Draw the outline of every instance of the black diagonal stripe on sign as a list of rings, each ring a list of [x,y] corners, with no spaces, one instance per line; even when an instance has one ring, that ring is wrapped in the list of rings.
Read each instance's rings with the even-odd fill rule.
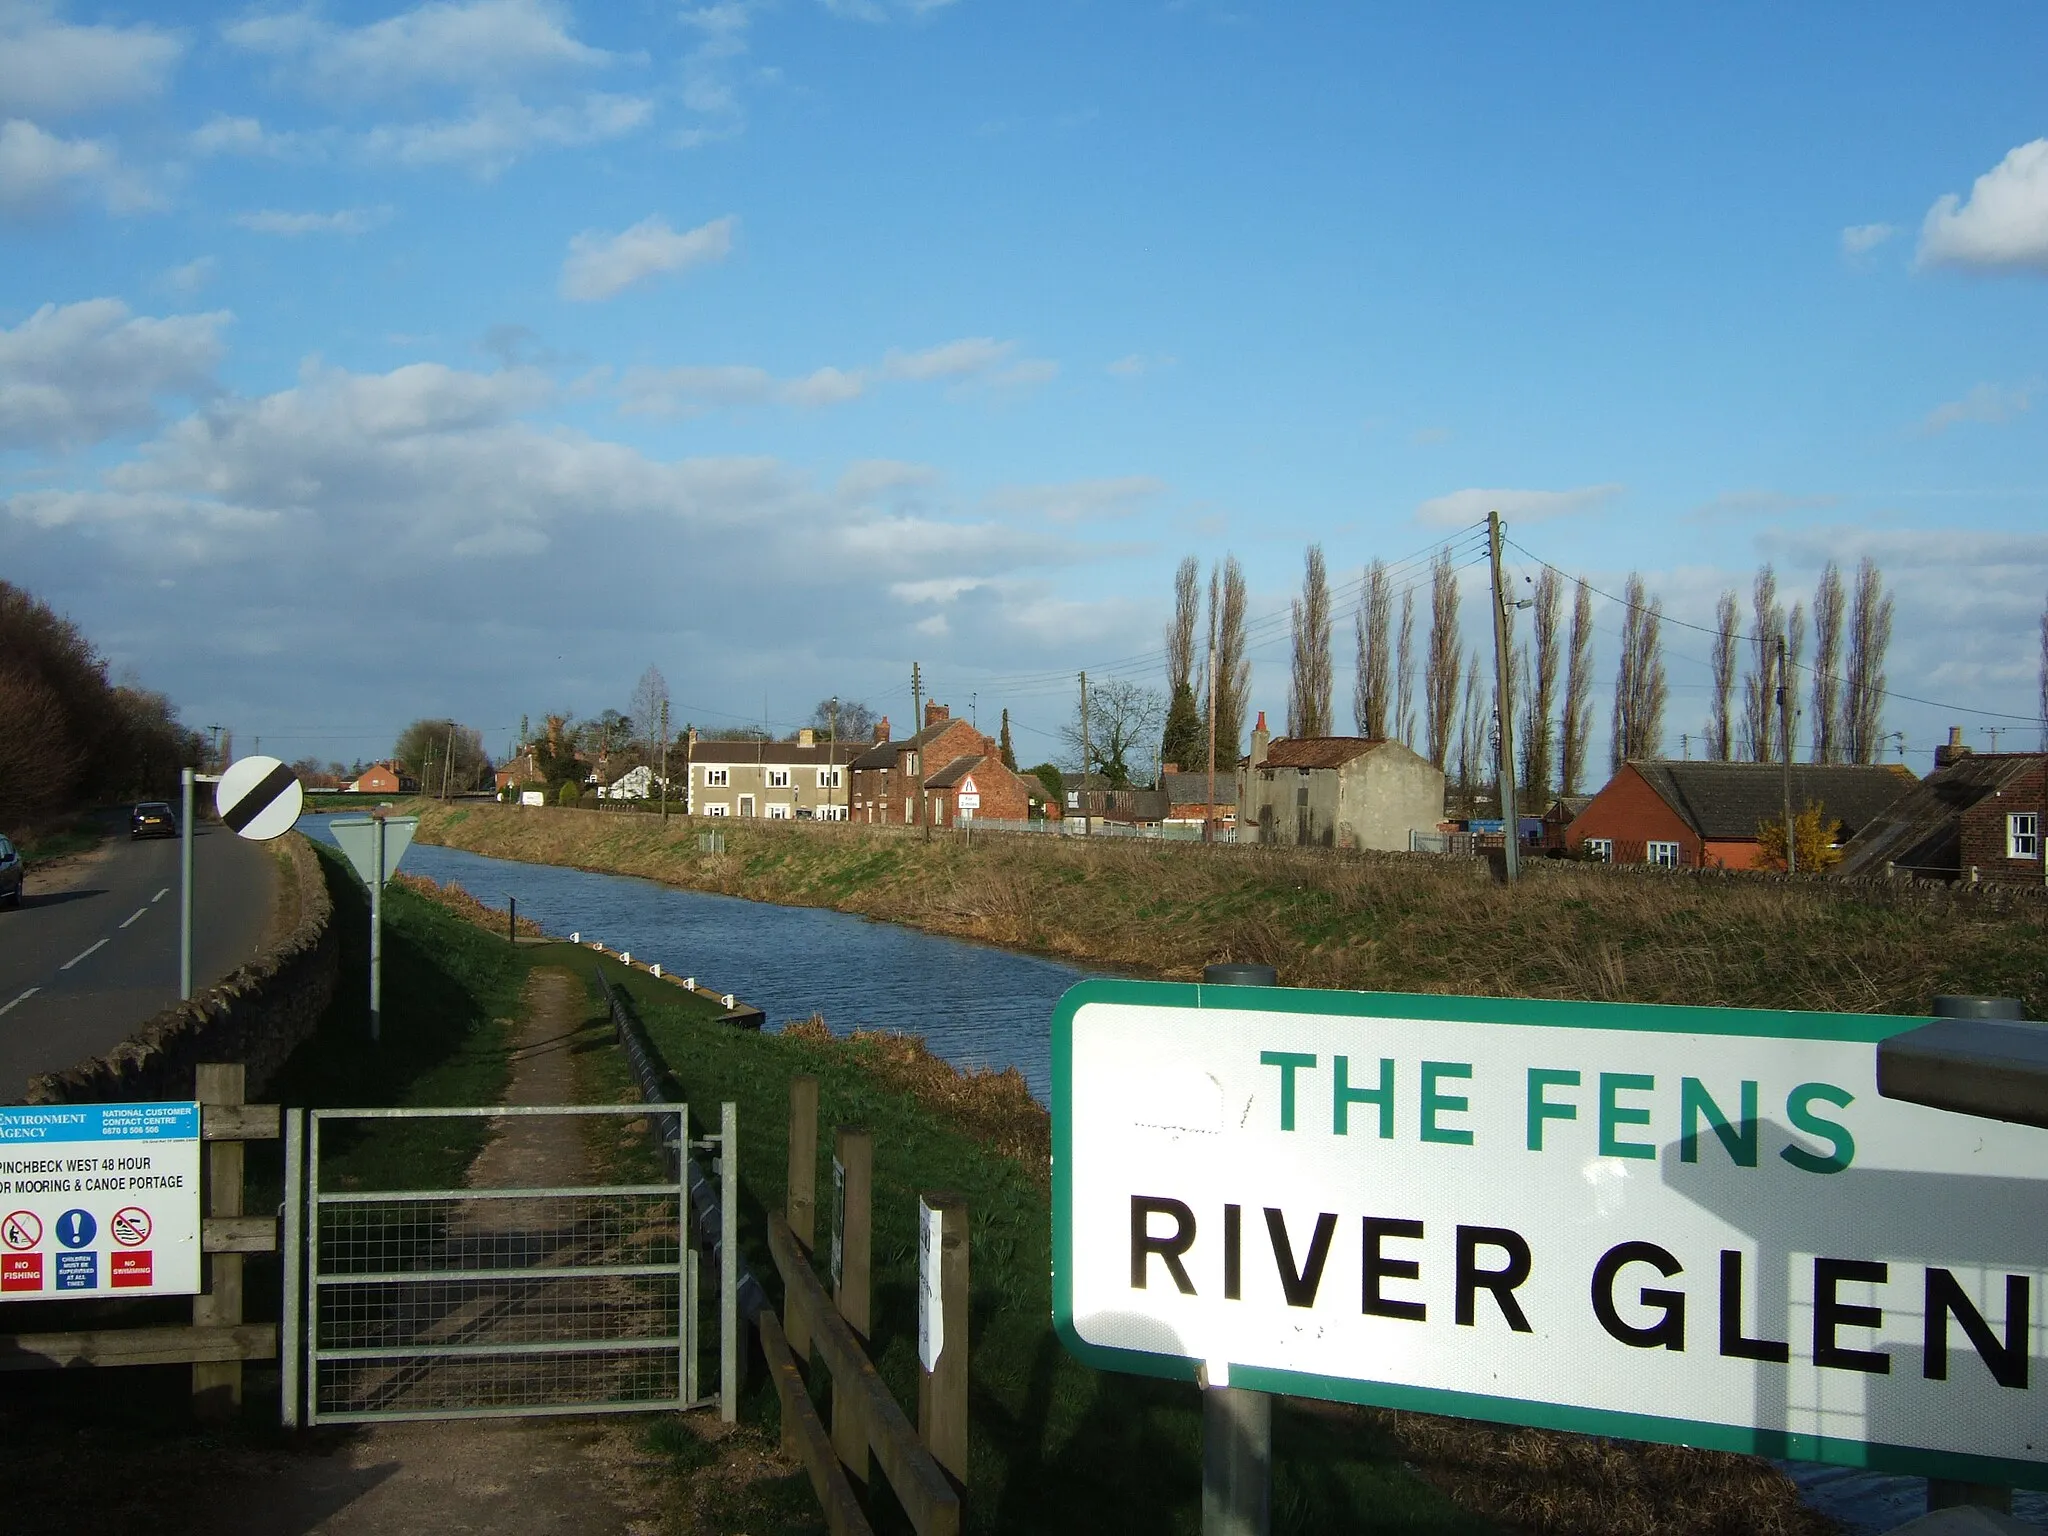
[[[236,802],[222,811],[222,821],[238,834],[286,791],[296,779],[292,769],[280,763]]]

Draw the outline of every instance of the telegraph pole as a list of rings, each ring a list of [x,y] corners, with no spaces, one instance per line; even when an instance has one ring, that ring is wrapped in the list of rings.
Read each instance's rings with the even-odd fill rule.
[[[833,796],[833,788],[838,772],[836,757],[836,738],[838,699],[836,695],[831,700],[827,759],[828,763],[828,820],[832,819],[829,814],[835,803]]]
[[[660,729],[661,816],[665,823],[668,817],[669,787],[668,781],[669,701],[663,697],[660,706]]]
[[[1084,814],[1084,833],[1092,836],[1092,813],[1088,796],[1089,762],[1090,758],[1089,735],[1089,723],[1086,674],[1083,670],[1079,675],[1080,691],[1080,715],[1082,754],[1080,804]]]
[[[1787,639],[1782,633],[1776,642],[1778,688],[1776,700],[1780,715],[1780,739],[1783,750],[1781,776],[1786,861],[1788,875],[1796,873],[1796,831],[1792,808],[1791,769],[1793,734],[1792,696],[1787,677]]]
[[[921,746],[916,744],[917,735],[923,729],[923,710],[920,665],[914,661],[912,682],[913,694],[913,749],[910,756],[914,769],[911,775],[912,803],[914,808],[913,821],[923,821],[923,782],[924,778]]]
[[[1506,881],[1513,883],[1519,878],[1519,831],[1514,764],[1509,657],[1512,614],[1503,584],[1502,561],[1502,531],[1498,512],[1489,512],[1488,521],[1496,660],[1496,689],[1499,724],[1498,780],[1504,831],[1504,873]]]

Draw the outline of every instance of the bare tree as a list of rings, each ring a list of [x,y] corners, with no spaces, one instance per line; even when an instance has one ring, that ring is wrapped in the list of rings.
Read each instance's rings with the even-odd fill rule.
[[[862,700],[844,697],[828,697],[819,701],[813,712],[811,723],[816,732],[827,739],[847,742],[872,740],[877,720],[873,709]]]
[[[1562,584],[1556,571],[1546,566],[1535,583],[1532,608],[1534,630],[1529,665],[1522,678],[1521,694],[1525,703],[1518,729],[1521,740],[1524,787],[1532,800],[1547,803],[1554,769],[1556,687],[1559,673]]]
[[[650,665],[643,673],[635,687],[630,703],[629,715],[634,725],[637,743],[651,752],[658,751],[663,717],[663,707],[670,702],[669,690],[663,675],[657,667]]]
[[[1739,611],[1737,594],[1733,589],[1722,592],[1717,605],[1715,638],[1711,654],[1713,709],[1707,728],[1707,757],[1719,761],[1728,761],[1733,757],[1734,737],[1731,709],[1739,636]]]
[[[1452,556],[1446,547],[1433,558],[1431,570],[1431,622],[1424,674],[1427,756],[1438,769],[1445,767],[1459,685],[1463,672],[1463,647],[1458,625],[1460,597]]]
[[[1845,605],[1844,587],[1839,567],[1831,559],[1825,566],[1816,589],[1813,614],[1815,649],[1811,701],[1815,735],[1814,762],[1830,764],[1840,761],[1841,741],[1838,721],[1841,690],[1841,650]]]
[[[1785,762],[1797,761],[1797,745],[1801,708],[1798,697],[1798,678],[1803,666],[1805,635],[1805,610],[1802,602],[1794,601],[1788,617],[1785,634],[1786,646],[1781,684],[1788,692],[1787,699],[1788,709],[1780,714],[1781,746]]]
[[[1357,666],[1354,699],[1355,726],[1361,735],[1373,739],[1385,739],[1388,733],[1392,596],[1391,583],[1384,561],[1376,558],[1367,570],[1361,604],[1356,612]]]
[[[1778,684],[1776,642],[1784,626],[1785,614],[1778,600],[1775,571],[1768,562],[1758,568],[1752,590],[1751,669],[1745,678],[1742,747],[1749,761],[1774,762],[1778,736],[1775,697]]]
[[[1166,632],[1167,690],[1170,697],[1191,684],[1194,667],[1194,643],[1200,608],[1199,593],[1199,561],[1191,555],[1181,559],[1176,571],[1174,583],[1174,613]]]
[[[1483,701],[1481,677],[1478,656],[1473,654],[1465,677],[1460,711],[1456,760],[1459,789],[1466,812],[1470,813],[1483,777],[1488,748],[1490,718]]]
[[[1296,737],[1319,737],[1331,734],[1332,675],[1330,598],[1323,550],[1319,544],[1310,544],[1306,550],[1302,594],[1292,602],[1292,660],[1288,707],[1288,735]]]
[[[1396,733],[1402,742],[1412,748],[1415,740],[1415,719],[1413,693],[1414,661],[1414,624],[1415,612],[1414,587],[1412,583],[1403,591],[1396,661],[1397,674],[1395,696],[1396,713],[1395,724]]]
[[[1567,651],[1564,704],[1560,727],[1560,793],[1565,796],[1578,795],[1583,779],[1592,723],[1592,596],[1587,583],[1581,578],[1576,584],[1572,623]]]
[[[1616,769],[1625,761],[1651,759],[1661,755],[1667,684],[1661,653],[1661,600],[1648,596],[1641,575],[1631,571],[1624,589],[1625,612],[1621,654],[1616,676],[1613,721],[1612,757]]]
[[[1882,577],[1874,562],[1867,556],[1859,564],[1849,629],[1849,647],[1845,681],[1842,737],[1847,760],[1858,763],[1875,763],[1881,746],[1883,697],[1886,681],[1884,666],[1893,624],[1893,598],[1883,590]]]
[[[1227,556],[1220,570],[1212,568],[1209,592],[1210,613],[1215,634],[1215,739],[1219,771],[1233,769],[1240,752],[1250,694],[1251,664],[1244,654],[1246,643],[1247,592],[1242,569],[1235,556]]]
[[[1127,679],[1113,678],[1089,687],[1086,732],[1086,762],[1082,761],[1084,733],[1077,709],[1075,720],[1061,727],[1062,737],[1085,772],[1099,775],[1112,790],[1127,787],[1150,766],[1145,754],[1157,740],[1165,704],[1158,690]]]

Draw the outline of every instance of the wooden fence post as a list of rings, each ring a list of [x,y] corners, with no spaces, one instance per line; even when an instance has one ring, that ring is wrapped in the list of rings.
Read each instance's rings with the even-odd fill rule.
[[[192,1319],[195,1327],[233,1327],[243,1323],[243,1254],[217,1252],[204,1256],[204,1291],[193,1298]],[[238,1140],[206,1143],[205,1216],[238,1218],[244,1214],[244,1143]],[[241,1359],[196,1363],[192,1367],[192,1390],[195,1415],[206,1420],[226,1420],[238,1411],[242,1401],[243,1369]],[[241,1063],[198,1065],[195,1076],[195,1096],[201,1106],[202,1128],[208,1110],[215,1106],[240,1106],[245,1103],[246,1071]]]
[[[793,1075],[790,1084],[787,1179],[785,1208],[791,1232],[809,1249],[815,1246],[815,1228],[818,1079],[812,1074]],[[789,1307],[785,1326],[789,1350],[798,1361],[807,1362],[810,1355],[810,1330],[807,1316],[800,1307]]]
[[[962,1491],[966,1488],[968,1453],[969,1301],[969,1212],[964,1198],[948,1192],[921,1195],[920,1224],[921,1336],[929,1329],[924,1310],[935,1307],[939,1325],[936,1351],[930,1351],[922,1337],[918,1400],[919,1439]],[[923,1355],[934,1354],[929,1368],[924,1368]]]
[[[834,1133],[834,1188],[835,1218],[831,1259],[835,1308],[864,1346],[870,1330],[870,1261],[871,1255],[872,1137],[864,1127],[838,1126]],[[832,1432],[834,1448],[854,1479],[864,1484],[869,1480],[869,1435],[859,1395],[835,1373],[832,1390]]]

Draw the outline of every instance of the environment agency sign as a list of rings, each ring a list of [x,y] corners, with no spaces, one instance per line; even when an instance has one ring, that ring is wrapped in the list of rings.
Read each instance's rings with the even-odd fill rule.
[[[1089,980],[1066,993],[1053,1019],[1054,1322],[1071,1351],[1093,1366],[1251,1388],[1468,1417],[2027,1486],[2048,1486],[2048,1133],[1879,1098],[1875,1044],[1923,1019]]]

